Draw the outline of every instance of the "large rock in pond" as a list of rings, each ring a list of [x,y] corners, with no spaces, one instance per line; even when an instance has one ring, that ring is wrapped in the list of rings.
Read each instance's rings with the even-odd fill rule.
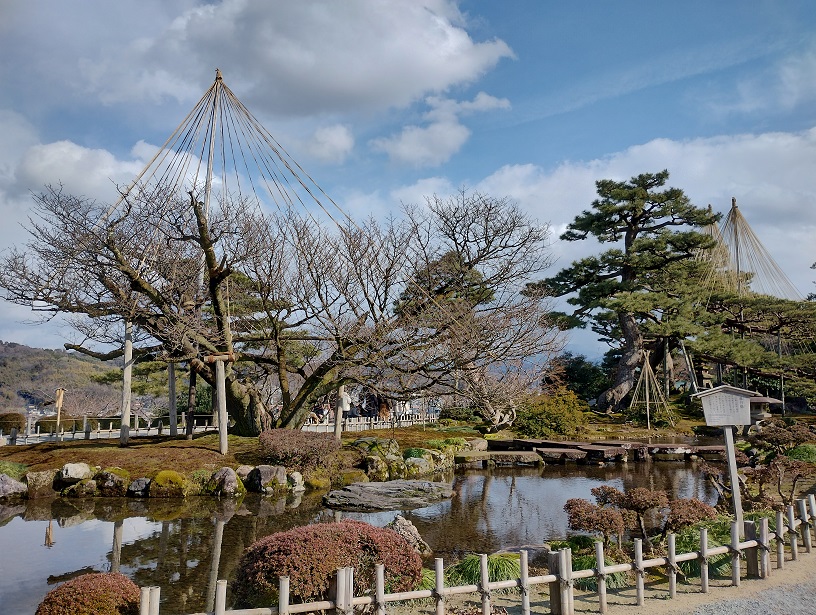
[[[395,480],[387,482],[354,483],[341,489],[332,491],[323,497],[324,504],[330,508],[342,510],[359,511],[404,510],[425,507],[451,497],[453,493],[450,483],[445,483],[417,480]]]
[[[89,479],[93,478],[94,473],[87,463],[67,463],[62,468],[60,474],[60,481],[65,485],[75,484],[83,480]]]
[[[270,494],[280,490],[285,490],[287,486],[286,468],[278,465],[259,465],[250,471],[244,483],[247,490],[251,492]]]
[[[424,540],[417,529],[411,521],[400,515],[396,515],[394,519],[389,523],[385,527],[394,531],[405,539],[418,554],[423,558],[431,555],[432,551],[429,545]]]
[[[5,474],[0,474],[0,499],[23,497],[27,494],[27,485],[12,478]]]
[[[59,474],[58,470],[44,470],[46,471],[27,472],[25,476],[25,481],[28,487],[28,498],[32,499],[48,497],[52,497],[56,495],[55,486],[55,482]]]

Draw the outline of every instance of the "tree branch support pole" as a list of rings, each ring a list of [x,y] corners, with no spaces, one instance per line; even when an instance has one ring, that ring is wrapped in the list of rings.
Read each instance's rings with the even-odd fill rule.
[[[735,519],[741,538],[744,532],[743,513],[739,480],[736,462],[733,432],[732,426],[724,426],[723,431],[725,442],[726,452],[726,456],[728,460],[730,485],[732,494],[732,500]]]
[[[60,423],[62,406],[63,406],[65,388],[58,388],[55,392],[55,404],[57,413],[56,418],[55,435],[58,439],[59,435]]]
[[[169,396],[168,403],[170,436],[175,438],[178,434],[177,400],[176,383],[176,378],[175,363],[168,363],[168,382]]]
[[[210,355],[205,358],[206,363],[215,363],[215,390],[217,402],[219,441],[219,450],[222,455],[226,455],[228,451],[228,419],[226,401],[225,368],[225,362],[235,362],[235,356],[232,352],[222,353],[223,354]]]
[[[132,323],[126,320],[125,327],[124,356],[123,382],[120,429],[120,447],[128,446],[131,412],[131,390],[133,358],[133,342]]]

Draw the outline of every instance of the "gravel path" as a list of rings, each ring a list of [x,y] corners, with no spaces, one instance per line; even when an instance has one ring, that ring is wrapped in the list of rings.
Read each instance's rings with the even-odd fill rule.
[[[816,583],[803,583],[793,585],[762,590],[752,597],[747,598],[721,601],[701,606],[695,609],[691,615],[731,615],[735,614],[744,615],[813,615],[816,611]]]

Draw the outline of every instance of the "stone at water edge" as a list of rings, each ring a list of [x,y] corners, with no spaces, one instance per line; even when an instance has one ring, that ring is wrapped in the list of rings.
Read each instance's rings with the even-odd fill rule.
[[[387,529],[391,529],[401,536],[410,544],[412,548],[418,552],[421,557],[427,557],[431,555],[432,551],[429,545],[424,540],[417,529],[411,521],[398,514],[392,521],[385,526]]]
[[[375,510],[403,510],[424,507],[451,497],[453,493],[452,487],[449,483],[445,483],[417,480],[396,480],[387,482],[354,483],[338,490],[332,491],[323,497],[323,502],[327,507],[342,510],[370,511]]]
[[[27,486],[23,483],[12,478],[5,474],[0,474],[0,499],[15,497],[22,497],[26,495],[27,491]]]

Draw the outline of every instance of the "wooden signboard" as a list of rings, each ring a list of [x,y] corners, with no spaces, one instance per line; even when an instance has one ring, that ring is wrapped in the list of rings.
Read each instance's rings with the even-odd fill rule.
[[[732,426],[749,425],[751,421],[750,404],[748,400],[756,394],[748,390],[724,385],[715,388],[702,391],[692,396],[701,398],[706,424],[710,426]]]

